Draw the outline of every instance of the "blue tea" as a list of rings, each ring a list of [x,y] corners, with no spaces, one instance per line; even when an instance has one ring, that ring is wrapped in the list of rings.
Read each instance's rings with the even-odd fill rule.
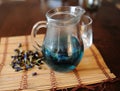
[[[63,36],[59,38],[59,40],[56,39],[54,42],[55,42],[55,44],[48,48],[47,46],[43,45],[42,48],[42,52],[45,58],[45,61],[47,65],[51,68],[56,71],[63,72],[68,72],[76,68],[76,67],[79,63],[83,55],[84,50],[83,45],[83,43],[82,42],[78,42],[80,41],[74,36],[70,36],[68,39],[68,36]]]

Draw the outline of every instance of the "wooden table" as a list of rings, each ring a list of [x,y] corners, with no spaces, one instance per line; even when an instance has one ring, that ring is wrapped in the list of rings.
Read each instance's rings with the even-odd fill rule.
[[[31,33],[31,30],[33,26],[37,21],[42,20],[46,20],[45,15],[46,11],[47,11],[52,8],[59,6],[72,5],[79,5],[78,0],[0,0],[0,37],[16,36],[21,35],[27,35]],[[120,77],[120,11],[119,9],[115,7],[115,3],[104,1],[106,0],[103,0],[102,5],[97,12],[92,13],[90,14],[93,19],[93,27],[94,39],[93,41],[96,46],[99,50],[108,66],[114,74],[118,77]],[[114,90],[112,91],[120,91],[120,82],[118,82],[114,84]],[[113,90],[109,90],[107,91],[111,91]]]

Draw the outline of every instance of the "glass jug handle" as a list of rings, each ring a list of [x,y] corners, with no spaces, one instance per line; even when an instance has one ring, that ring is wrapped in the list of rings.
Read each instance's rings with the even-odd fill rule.
[[[31,34],[31,38],[33,45],[33,46],[37,51],[41,51],[42,49],[42,45],[38,42],[36,37],[37,33],[40,29],[41,28],[46,28],[46,23],[48,22],[44,21],[40,21],[38,22],[33,26]]]

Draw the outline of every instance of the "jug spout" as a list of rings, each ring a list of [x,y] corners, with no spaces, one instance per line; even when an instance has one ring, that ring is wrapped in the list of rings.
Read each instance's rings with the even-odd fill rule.
[[[81,17],[86,11],[82,8],[80,6],[76,6],[75,8],[77,13],[77,15],[81,20]]]

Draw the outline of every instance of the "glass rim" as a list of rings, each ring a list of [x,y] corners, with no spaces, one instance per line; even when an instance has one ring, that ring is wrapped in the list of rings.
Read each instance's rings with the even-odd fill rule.
[[[52,14],[53,15],[57,12],[61,12],[66,11],[64,10],[71,12],[70,10],[73,8],[75,9],[75,8],[80,10],[78,11],[84,12],[82,13],[84,14],[85,13],[85,9],[81,8],[83,7],[77,6],[61,6],[59,7],[58,7],[51,9],[50,10],[46,12],[46,16],[48,20],[49,19],[55,21],[59,21],[59,20],[52,18]],[[80,12],[79,13],[77,12],[79,14],[76,14],[76,17],[80,15]],[[64,11],[62,11],[62,10],[63,10]],[[50,13],[51,13],[51,14],[50,15]],[[71,19],[72,19],[72,18],[71,17]],[[63,18],[63,20],[64,20],[64,19]]]

